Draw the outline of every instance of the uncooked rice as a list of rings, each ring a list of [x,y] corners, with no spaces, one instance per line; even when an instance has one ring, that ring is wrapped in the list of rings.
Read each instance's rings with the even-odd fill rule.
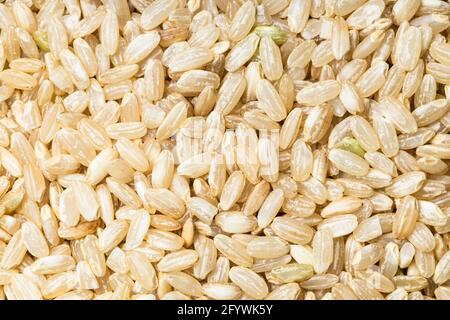
[[[450,300],[450,4],[443,0],[93,0],[1,0],[0,11],[0,299],[186,300],[190,299],[379,300]]]

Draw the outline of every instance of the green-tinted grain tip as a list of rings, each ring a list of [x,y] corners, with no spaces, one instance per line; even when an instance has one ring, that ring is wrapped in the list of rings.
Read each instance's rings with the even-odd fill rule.
[[[337,144],[336,147],[337,148],[351,152],[363,158],[366,151],[362,148],[357,140],[353,138],[349,137],[345,137],[342,141]]]
[[[33,37],[36,43],[40,49],[46,52],[49,52],[50,50],[48,42],[47,34],[43,31],[37,30],[33,35]]]
[[[275,43],[279,46],[281,46],[287,39],[287,33],[277,26],[258,26],[254,28],[254,31],[259,37],[270,36]]]

